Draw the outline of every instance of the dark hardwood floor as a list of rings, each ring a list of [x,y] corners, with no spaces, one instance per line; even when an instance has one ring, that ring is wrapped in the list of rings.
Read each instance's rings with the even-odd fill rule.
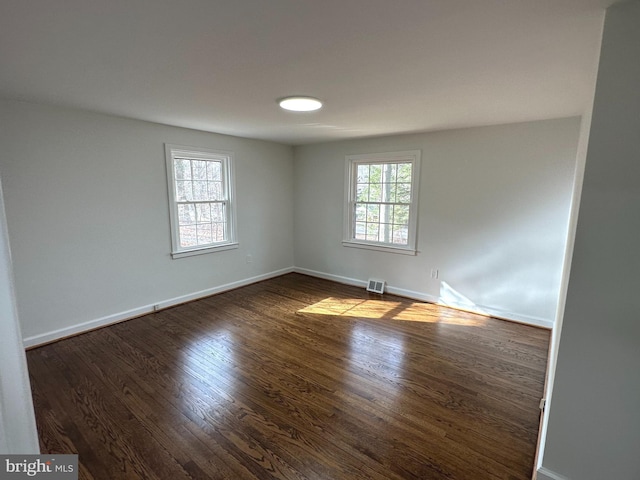
[[[549,339],[549,331],[390,296],[369,295],[363,290],[294,273],[46,345],[27,352],[42,453],[79,453],[80,478],[93,479],[416,479],[529,479],[532,472]]]

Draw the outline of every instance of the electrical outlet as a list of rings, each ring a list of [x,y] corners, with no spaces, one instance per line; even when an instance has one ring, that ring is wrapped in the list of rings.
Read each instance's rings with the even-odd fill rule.
[[[252,256],[253,255],[250,254],[246,255],[245,259],[247,264],[253,263],[252,262]]]
[[[439,270],[437,269],[431,269],[431,278],[434,279],[438,279],[439,277]]]

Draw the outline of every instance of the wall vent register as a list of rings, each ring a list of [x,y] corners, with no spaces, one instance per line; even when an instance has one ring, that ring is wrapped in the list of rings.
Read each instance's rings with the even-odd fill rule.
[[[369,279],[368,282],[367,291],[375,293],[382,294],[384,293],[385,281],[381,280],[373,279]]]

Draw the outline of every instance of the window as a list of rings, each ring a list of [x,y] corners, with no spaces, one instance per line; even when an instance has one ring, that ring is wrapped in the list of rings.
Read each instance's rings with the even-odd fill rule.
[[[343,246],[364,248],[416,255],[417,207],[419,176],[420,150],[379,154],[351,155],[346,157],[346,179],[345,235]]]
[[[172,238],[172,257],[176,258],[232,248],[237,248],[233,196],[233,157],[231,152],[225,152],[166,144],[165,148],[170,208],[170,218]]]

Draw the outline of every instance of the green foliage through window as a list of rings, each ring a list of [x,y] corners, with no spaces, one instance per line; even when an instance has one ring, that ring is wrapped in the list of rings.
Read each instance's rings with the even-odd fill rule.
[[[378,163],[356,163],[355,186],[354,239],[400,245],[408,245],[409,218],[411,201],[412,162],[396,162]]]

